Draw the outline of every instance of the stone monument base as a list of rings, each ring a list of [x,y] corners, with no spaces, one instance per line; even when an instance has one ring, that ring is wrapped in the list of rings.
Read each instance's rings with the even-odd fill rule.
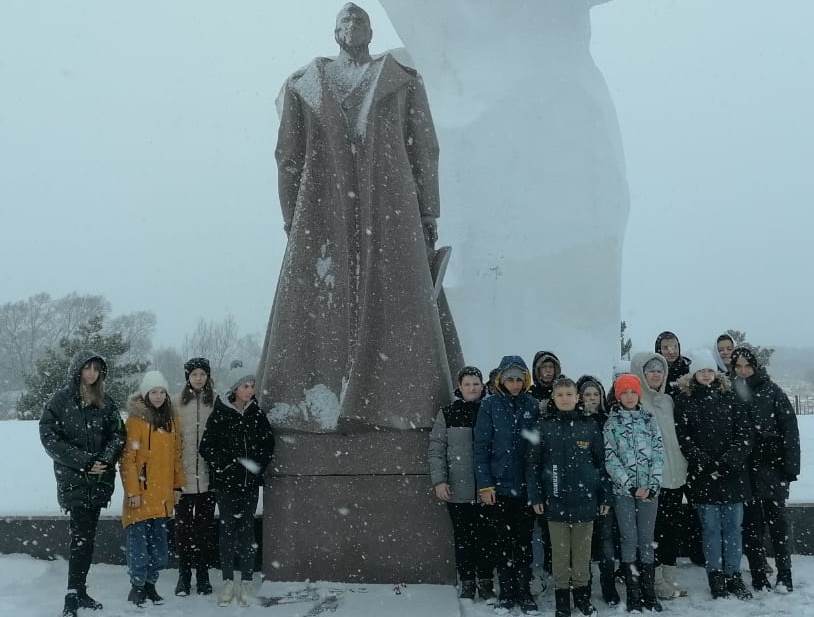
[[[456,581],[451,526],[445,506],[432,496],[427,462],[428,430],[405,431],[371,430],[364,432],[317,434],[277,431],[275,459],[270,467],[264,493],[263,568],[266,579],[277,581],[321,580],[342,582],[451,584]]]

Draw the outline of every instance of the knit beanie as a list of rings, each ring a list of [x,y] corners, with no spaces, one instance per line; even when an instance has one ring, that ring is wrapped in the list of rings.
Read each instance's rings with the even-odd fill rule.
[[[691,361],[690,368],[690,374],[694,374],[700,370],[707,369],[718,371],[718,365],[711,351],[707,349],[697,349],[690,356]]]
[[[211,377],[211,369],[209,359],[202,357],[196,357],[189,359],[184,365],[185,377],[188,382],[190,373],[194,370],[199,369],[203,370],[206,373],[207,377]]]
[[[234,393],[240,386],[246,383],[252,382],[256,382],[256,378],[254,374],[244,373],[239,377],[234,380],[229,390],[230,393]]]
[[[744,346],[740,346],[733,350],[731,357],[731,365],[734,367],[738,359],[742,357],[747,360],[748,364],[756,370],[760,370],[762,368],[755,354],[750,348]]]
[[[621,396],[621,394],[628,390],[633,390],[641,398],[642,390],[640,381],[637,376],[629,373],[624,373],[617,378],[614,384],[614,392],[617,399]]]
[[[164,377],[161,372],[153,370],[155,371],[149,371],[145,373],[141,381],[139,392],[141,393],[142,397],[146,399],[150,391],[157,388],[162,388],[165,392],[169,392],[169,386],[167,381]]]

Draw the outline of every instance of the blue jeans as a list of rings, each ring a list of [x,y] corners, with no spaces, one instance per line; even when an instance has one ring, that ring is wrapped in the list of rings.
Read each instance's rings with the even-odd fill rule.
[[[740,572],[740,566],[742,555],[742,537],[743,503],[731,503],[729,504],[699,504],[697,507],[702,527],[703,547],[707,572],[716,571],[723,571],[726,576],[731,576]]]
[[[127,557],[128,572],[132,586],[142,587],[147,583],[155,584],[159,577],[160,570],[167,567],[168,559],[168,533],[167,524],[168,518],[155,518],[130,524],[126,529]]]
[[[651,500],[641,500],[629,496],[615,495],[614,508],[620,533],[621,559],[623,563],[636,563],[638,550],[638,560],[643,564],[654,564],[654,532],[658,506],[658,497]]]

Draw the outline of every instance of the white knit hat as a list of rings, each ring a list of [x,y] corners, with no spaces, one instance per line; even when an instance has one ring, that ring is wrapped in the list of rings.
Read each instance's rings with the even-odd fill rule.
[[[690,373],[694,375],[697,372],[704,369],[710,369],[718,372],[718,365],[711,351],[707,349],[699,349],[690,353],[691,364],[690,367]]]
[[[169,393],[169,386],[167,381],[164,377],[161,372],[153,370],[155,371],[149,371],[145,373],[140,384],[139,391],[145,399],[150,391],[156,388],[163,388],[165,392]]]

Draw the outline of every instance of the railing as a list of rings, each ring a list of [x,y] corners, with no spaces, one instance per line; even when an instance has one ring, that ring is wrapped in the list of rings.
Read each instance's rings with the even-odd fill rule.
[[[794,395],[793,399],[793,403],[796,415],[814,415],[814,401],[809,396],[801,400],[800,395]]]

